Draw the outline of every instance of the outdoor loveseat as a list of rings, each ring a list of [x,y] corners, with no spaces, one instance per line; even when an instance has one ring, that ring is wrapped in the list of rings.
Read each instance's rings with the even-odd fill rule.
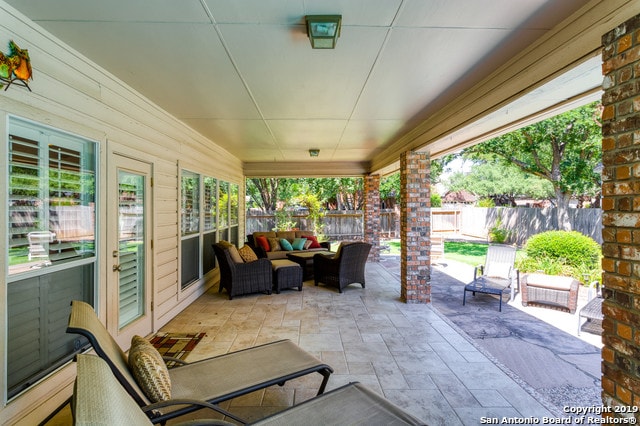
[[[280,259],[287,259],[287,253],[317,251],[330,251],[330,242],[325,241],[319,242],[312,231],[299,231],[257,231],[247,235],[247,243],[260,258],[268,258],[269,260]],[[282,246],[281,242],[282,238],[292,245],[291,251]],[[302,248],[298,249],[299,246],[294,246],[296,239],[300,240],[305,239],[306,241],[302,243]]]

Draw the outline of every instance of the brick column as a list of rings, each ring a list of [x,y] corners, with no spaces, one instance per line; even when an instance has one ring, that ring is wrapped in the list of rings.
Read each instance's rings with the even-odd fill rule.
[[[380,194],[379,190],[380,184],[380,175],[366,175],[364,183],[365,197],[364,220],[364,240],[372,245],[368,260],[374,262],[380,262],[380,256]]]
[[[406,152],[401,154],[400,163],[401,197],[401,299],[407,303],[430,303],[430,235],[430,163],[428,154],[420,152]]]
[[[602,372],[603,402],[609,406],[640,406],[640,149],[640,14],[603,36],[603,90],[603,176],[603,252],[604,314],[603,329]]]

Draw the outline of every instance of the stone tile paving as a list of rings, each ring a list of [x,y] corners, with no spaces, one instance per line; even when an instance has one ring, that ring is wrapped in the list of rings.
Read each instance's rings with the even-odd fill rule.
[[[510,376],[454,325],[429,305],[401,303],[399,299],[400,287],[397,277],[380,264],[367,264],[367,281],[365,290],[358,285],[349,286],[341,295],[334,289],[323,286],[315,287],[312,281],[305,282],[303,291],[287,290],[278,295],[251,295],[230,300],[214,288],[201,297],[161,331],[171,331],[174,323],[183,329],[208,333],[191,355],[190,361],[271,340],[282,330],[283,334],[334,367],[335,371],[329,381],[328,390],[353,381],[360,381],[431,425],[479,425],[482,417],[554,417],[562,414],[545,408],[546,402],[524,389],[522,383]],[[251,421],[259,418],[314,396],[320,381],[320,376],[289,381],[284,387],[259,391],[227,402],[222,406]],[[228,320],[211,328],[206,316],[225,316]],[[262,326],[255,326],[256,318],[263,318]]]

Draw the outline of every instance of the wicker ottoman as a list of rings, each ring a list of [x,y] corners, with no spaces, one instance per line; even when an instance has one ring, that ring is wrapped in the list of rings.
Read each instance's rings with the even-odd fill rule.
[[[285,259],[271,260],[273,273],[273,288],[276,294],[279,294],[282,289],[297,287],[299,291],[302,291],[303,281],[303,272],[300,265],[292,261]]]

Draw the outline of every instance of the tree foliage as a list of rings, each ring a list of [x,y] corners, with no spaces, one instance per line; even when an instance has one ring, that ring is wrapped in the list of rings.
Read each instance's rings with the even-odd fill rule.
[[[554,189],[555,203],[558,208],[559,223],[568,226],[566,210],[572,196],[579,196],[584,194],[597,195],[600,187],[599,175],[594,170],[602,160],[599,104],[593,103],[545,120],[463,150],[463,157],[492,163],[511,164],[517,166],[524,172],[549,181]]]
[[[495,205],[506,205],[515,206],[515,198],[520,197],[527,197],[539,199],[545,199],[553,196],[553,188],[550,182],[523,172],[518,167],[496,163],[483,162],[472,165],[470,173],[455,172],[446,180],[447,190],[454,191],[466,190],[481,198],[489,198],[493,200]]]

